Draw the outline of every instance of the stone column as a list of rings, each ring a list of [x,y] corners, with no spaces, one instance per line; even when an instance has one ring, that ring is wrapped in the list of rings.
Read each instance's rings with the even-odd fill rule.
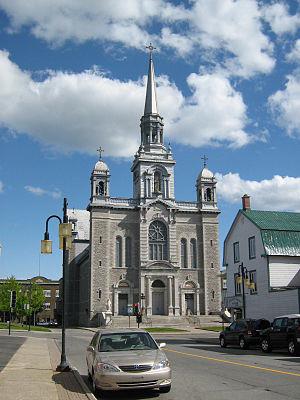
[[[125,237],[122,237],[122,259],[121,263],[122,262],[121,266],[123,267],[127,266],[125,265],[126,263],[125,259],[126,247],[126,242]]]
[[[113,315],[116,316],[118,315],[118,290],[115,286],[114,288],[114,293],[113,291],[114,300],[113,311]]]
[[[200,304],[199,300],[199,296],[200,292],[199,288],[197,288],[195,293],[196,307],[196,315],[200,315],[200,308],[199,304]]]
[[[173,316],[174,315],[173,300],[173,293],[172,276],[168,276],[168,301],[169,299],[168,314],[169,316]]]
[[[152,284],[151,278],[150,276],[146,276],[147,280],[147,306],[146,308],[147,312],[147,316],[151,316],[152,314],[152,293],[151,282]]]
[[[175,316],[179,316],[180,314],[179,299],[178,282],[178,278],[174,276],[174,314]]]
[[[181,315],[184,316],[186,315],[185,297],[185,293],[182,289],[180,294],[181,296]]]

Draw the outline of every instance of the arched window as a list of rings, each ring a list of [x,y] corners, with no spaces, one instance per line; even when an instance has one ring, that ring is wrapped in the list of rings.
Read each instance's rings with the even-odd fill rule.
[[[187,268],[187,242],[185,238],[181,239],[181,268]]]
[[[197,254],[196,243],[196,239],[191,239],[190,244],[190,252],[191,264],[191,268],[196,268],[197,266]]]
[[[104,194],[104,183],[105,182],[101,181],[99,183],[99,188],[98,192],[99,196],[103,196]]]
[[[122,266],[122,238],[119,236],[117,236],[116,239],[116,266],[117,268],[121,268]]]
[[[150,224],[149,229],[149,256],[151,260],[167,260],[168,253],[167,238],[167,229],[164,223],[160,221],[155,221]]]
[[[164,288],[165,286],[165,284],[160,280],[159,279],[155,280],[152,284],[152,287],[160,288]]]
[[[206,191],[206,201],[211,201],[213,200],[212,196],[212,192],[211,188],[207,188]]]
[[[125,242],[125,263],[126,267],[131,267],[131,259],[132,261],[131,254],[132,252],[131,239],[130,237],[126,237]]]
[[[161,176],[160,172],[156,171],[154,174],[154,193],[161,193],[162,189],[161,191]]]

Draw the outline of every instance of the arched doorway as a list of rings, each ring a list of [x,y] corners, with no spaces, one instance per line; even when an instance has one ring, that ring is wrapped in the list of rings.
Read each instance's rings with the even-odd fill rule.
[[[166,315],[165,308],[165,296],[166,288],[164,282],[163,282],[159,279],[156,280],[152,282],[152,314],[155,315]]]

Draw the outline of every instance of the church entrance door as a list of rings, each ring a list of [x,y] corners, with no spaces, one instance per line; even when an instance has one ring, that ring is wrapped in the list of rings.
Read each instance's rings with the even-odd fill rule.
[[[152,293],[152,314],[155,315],[165,315],[164,306],[164,292],[162,291],[156,291]]]
[[[188,293],[186,294],[185,295],[185,301],[186,315],[194,315],[194,294],[192,293]]]
[[[128,294],[119,294],[118,303],[118,315],[129,315],[127,314],[128,298]]]

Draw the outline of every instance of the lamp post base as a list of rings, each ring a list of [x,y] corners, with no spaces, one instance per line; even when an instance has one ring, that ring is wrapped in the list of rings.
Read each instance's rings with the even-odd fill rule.
[[[67,372],[71,370],[71,368],[69,364],[66,359],[62,359],[59,365],[57,366],[56,371],[61,372]]]
[[[62,363],[57,366],[56,371],[59,372],[67,372],[71,371],[70,365],[67,362],[65,363],[62,364]]]

